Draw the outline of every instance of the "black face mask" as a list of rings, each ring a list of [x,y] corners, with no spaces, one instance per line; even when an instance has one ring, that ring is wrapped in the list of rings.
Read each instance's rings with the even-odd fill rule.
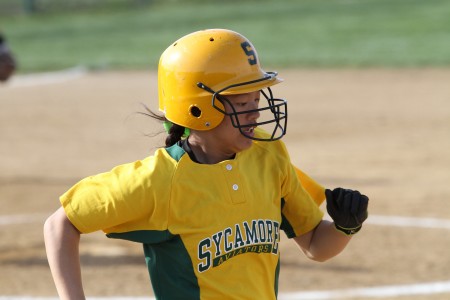
[[[274,141],[282,138],[286,134],[287,122],[287,101],[283,99],[274,98],[270,87],[266,88],[267,91],[261,90],[261,93],[267,101],[267,105],[257,109],[237,112],[230,101],[225,96],[221,94],[229,89],[237,87],[256,83],[262,81],[271,79],[278,74],[272,72],[268,72],[266,77],[256,80],[241,83],[228,86],[218,91],[213,90],[201,82],[197,83],[198,87],[212,94],[212,106],[223,114],[230,117],[232,125],[236,128],[238,128],[241,134],[247,138],[260,141]],[[268,132],[268,137],[252,137],[245,134],[244,130],[250,127],[259,127]],[[261,115],[255,123],[241,125],[238,116],[257,112]],[[231,108],[232,112],[227,112],[215,104],[217,100],[222,104],[227,103]]]

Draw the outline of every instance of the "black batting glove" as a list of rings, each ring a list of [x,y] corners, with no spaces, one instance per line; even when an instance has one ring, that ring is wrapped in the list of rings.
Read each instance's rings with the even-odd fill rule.
[[[352,235],[358,232],[361,228],[363,222],[368,218],[368,197],[360,193],[361,192],[341,188],[337,188],[332,191],[328,189],[325,190],[327,205],[327,209],[328,213],[333,220],[336,228],[347,235]]]

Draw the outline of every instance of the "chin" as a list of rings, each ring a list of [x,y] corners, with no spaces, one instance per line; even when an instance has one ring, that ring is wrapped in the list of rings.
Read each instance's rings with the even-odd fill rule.
[[[239,146],[240,151],[246,150],[247,149],[251,147],[253,143],[253,140],[249,138],[242,136],[242,140],[240,141]]]

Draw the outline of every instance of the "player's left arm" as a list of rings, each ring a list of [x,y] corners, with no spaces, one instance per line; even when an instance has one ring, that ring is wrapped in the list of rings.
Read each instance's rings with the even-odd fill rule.
[[[325,199],[325,188],[317,182],[307,174],[294,165],[293,166],[294,168],[298,178],[301,183],[303,187],[309,194],[316,204],[319,206],[322,204]]]
[[[357,191],[341,188],[337,188],[332,191],[327,189],[325,192],[327,203],[327,210],[333,221],[322,220],[315,229],[307,233],[294,238],[296,242],[307,256],[312,259],[318,261],[325,261],[339,254],[346,247],[352,236],[360,230],[363,223],[368,217],[368,197]]]

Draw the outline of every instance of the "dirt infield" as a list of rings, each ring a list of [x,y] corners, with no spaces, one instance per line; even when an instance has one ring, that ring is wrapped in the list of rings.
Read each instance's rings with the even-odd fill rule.
[[[279,71],[285,82],[274,89],[275,95],[288,99],[289,111],[288,133],[285,140],[294,162],[327,187],[343,186],[358,189],[370,196],[370,216],[396,216],[439,219],[448,224],[450,213],[450,70],[317,70]],[[159,125],[134,112],[142,111],[141,102],[156,108],[156,75],[145,72],[88,73],[57,82],[25,80],[19,75],[6,85],[0,86],[0,295],[56,296],[56,293],[46,261],[42,233],[43,220],[60,205],[57,197],[82,177],[108,170],[115,165],[145,157],[162,143],[163,135],[147,137],[160,131]],[[282,262],[279,292],[328,290],[393,285],[410,285],[450,280],[450,230],[446,228],[426,228],[368,223],[339,257],[324,263],[309,262],[292,243],[284,238],[281,244]],[[148,296],[152,294],[140,245],[105,239],[101,233],[83,236],[81,249],[85,290],[89,296]],[[450,299],[450,293],[401,296],[387,296],[383,299]]]

